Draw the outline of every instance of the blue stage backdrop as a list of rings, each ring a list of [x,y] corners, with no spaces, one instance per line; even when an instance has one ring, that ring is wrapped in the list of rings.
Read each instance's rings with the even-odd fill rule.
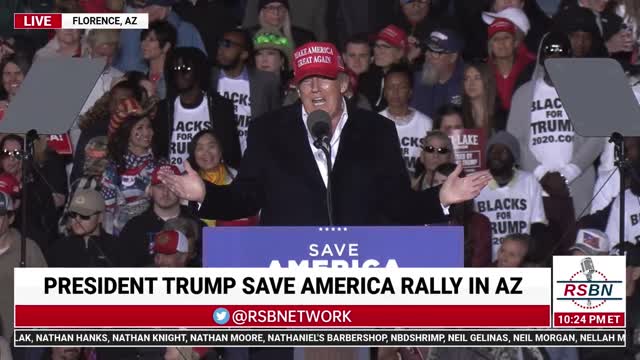
[[[203,244],[203,266],[208,267],[332,267],[463,267],[463,227],[456,226],[382,227],[258,227],[219,227],[205,228]]]

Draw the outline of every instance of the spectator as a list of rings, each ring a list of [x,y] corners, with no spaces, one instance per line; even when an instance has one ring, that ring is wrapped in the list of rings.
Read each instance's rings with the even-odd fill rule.
[[[191,218],[183,217],[178,217],[169,220],[163,225],[162,232],[168,232],[175,231],[183,234],[188,241],[188,255],[185,267],[202,267],[202,241],[201,236],[203,227],[202,223]],[[157,259],[157,253],[156,255],[155,262]]]
[[[181,169],[187,156],[187,147],[193,136],[201,130],[214,127],[222,134],[221,140],[225,149],[225,159],[234,167],[239,165],[241,154],[236,125],[233,119],[233,103],[219,95],[214,91],[209,91],[210,73],[205,55],[196,48],[176,48],[172,55],[167,62],[166,75],[169,92],[166,99],[159,103],[157,116],[154,122],[154,130],[156,139],[157,153],[162,157],[166,157]]]
[[[433,16],[431,16],[431,0],[400,0],[401,14],[398,24],[408,35],[408,59],[412,62],[421,55],[420,44],[420,39],[425,39],[429,36],[433,29]]]
[[[519,164],[520,148],[517,139],[507,132],[498,132],[490,140],[487,146],[487,164],[493,179],[481,192],[475,200],[475,210],[491,219],[492,234],[492,261],[497,259],[498,251],[506,236],[513,233],[526,234],[533,234],[535,239],[541,237],[544,233],[547,221],[544,210],[541,187],[531,173],[516,169],[516,165]]]
[[[433,130],[438,130],[448,135],[452,134],[453,130],[458,130],[471,127],[465,124],[463,116],[462,108],[459,106],[451,104],[445,104],[439,108],[436,112],[433,125]]]
[[[21,259],[21,235],[19,231],[11,227],[14,223],[15,218],[14,213],[15,209],[11,198],[8,194],[0,192],[0,283],[3,287],[3,290],[0,294],[0,318],[1,324],[0,333],[5,334],[13,334],[14,304],[14,268],[19,267]],[[26,240],[26,267],[46,267],[47,263],[38,245],[28,237]]]
[[[123,76],[122,72],[112,66],[113,58],[118,50],[119,40],[119,31],[111,29],[96,29],[89,31],[86,39],[88,47],[88,56],[92,58],[101,58],[106,60],[106,64],[104,69],[86,100],[80,112],[80,116],[85,113],[94,106],[94,104],[110,90],[113,82],[117,79]],[[82,131],[79,126],[79,121],[74,121],[69,133],[74,150],[78,143]]]
[[[55,208],[52,188],[49,184],[45,174],[34,170],[32,166],[29,175],[26,179],[28,186],[27,198],[12,204],[17,210],[18,206],[27,206],[27,222],[26,235],[36,241],[43,253],[47,255],[49,246],[55,239],[57,222],[57,214]],[[22,189],[23,183],[22,171],[23,163],[22,157],[24,154],[23,145],[24,141],[22,137],[14,134],[10,134],[3,137],[0,143],[0,149],[2,149],[2,155],[0,158],[0,167],[2,172],[12,176],[18,183],[18,187]],[[22,222],[22,212],[16,212],[15,216],[16,224],[21,226]],[[15,196],[22,196],[16,192]]]
[[[345,66],[352,71],[358,76],[360,76],[368,71],[371,63],[372,51],[367,34],[357,34],[346,40],[344,47],[342,57],[345,63]]]
[[[155,233],[161,231],[166,221],[179,217],[184,217],[197,220],[197,219],[186,206],[180,206],[181,199],[179,198],[163,184],[158,179],[157,175],[161,168],[166,167],[176,174],[180,173],[179,169],[174,166],[163,165],[158,167],[153,171],[148,192],[151,198],[151,207],[146,211],[140,215],[131,219],[125,226],[120,234],[119,238],[121,259],[121,265],[125,267],[145,267],[153,264],[153,237]]]
[[[178,1],[174,0],[136,0],[133,4],[134,8],[129,12],[147,13],[149,17],[149,23],[166,20],[176,29],[177,37],[175,47],[195,47],[206,53],[204,45],[199,33],[191,23],[182,20],[178,14],[172,11],[172,6]],[[148,69],[144,62],[142,51],[140,44],[141,40],[141,29],[128,29],[121,31],[120,37],[120,51],[114,65],[122,71],[128,71],[135,70],[147,73]]]
[[[155,267],[186,267],[191,253],[193,250],[193,243],[189,240],[185,234],[177,230],[164,230],[155,234],[153,240],[154,261]]]
[[[226,164],[222,155],[223,153],[219,135],[212,129],[203,130],[194,136],[188,147],[189,156],[187,160],[193,169],[199,173],[203,180],[216,185],[227,185],[231,183],[237,174],[236,170]],[[257,225],[257,217],[252,217],[247,219],[240,219],[237,223],[248,225]],[[216,220],[212,219],[201,219],[208,226],[216,226]]]
[[[609,239],[606,234],[599,230],[595,229],[580,229],[578,232],[575,243],[569,250],[571,255],[582,256],[596,256],[609,255],[612,248],[609,243]]]
[[[326,41],[328,36],[327,33],[327,26],[326,21],[328,0],[307,1],[303,0],[291,0],[286,2],[289,15],[291,20],[291,24],[297,27],[308,30],[314,35],[314,38],[320,41]],[[242,24],[244,28],[250,28],[260,23],[259,18],[264,7],[260,4],[264,1],[256,0],[248,0],[246,5],[244,17]],[[300,43],[295,45],[298,46],[303,45]],[[272,1],[265,1],[268,3]]]
[[[344,77],[348,77],[348,86],[346,91],[344,95],[348,106],[355,107],[366,110],[371,111],[372,108],[366,97],[360,92],[358,76],[354,73],[351,69],[345,68],[345,72],[338,75]]]
[[[289,87],[289,83],[292,77],[290,62],[293,49],[288,39],[278,32],[261,29],[255,35],[253,39],[254,53],[253,57],[255,64],[257,70],[274,73],[278,78],[281,88],[280,93],[282,98],[284,98]]]
[[[640,5],[637,1],[629,0],[620,0],[615,8],[616,14],[622,19],[623,23],[621,28],[626,30],[628,34],[630,34],[633,41],[632,48],[629,61],[630,61],[631,65],[638,65],[640,38]]]
[[[586,8],[574,7],[558,13],[554,18],[554,26],[556,30],[565,33],[570,40],[574,57],[582,58],[585,57],[607,57],[607,52],[597,26],[594,13],[590,10]]]
[[[76,29],[55,29],[55,35],[46,46],[38,50],[35,55],[34,61],[43,58],[74,57],[82,57],[86,52],[82,45],[82,30]]]
[[[571,57],[571,46],[567,37],[562,33],[552,32],[545,37],[541,46],[538,63],[531,80],[519,88],[514,95],[511,109],[507,123],[507,131],[516,136],[520,144],[521,154],[520,164],[522,169],[533,173],[549,197],[572,197],[575,212],[588,211],[588,204],[592,194],[595,177],[593,163],[603,149],[603,141],[599,138],[583,138],[575,132],[555,88],[554,88],[544,65],[544,60],[553,57]]]
[[[368,34],[374,34],[378,32],[387,25],[394,23],[398,15],[397,10],[398,0],[379,0],[375,1],[365,0],[327,0],[328,4],[327,11],[327,28],[329,32],[329,40],[333,43],[340,47],[344,46],[347,39],[359,33]]]
[[[88,189],[80,189],[74,193],[67,212],[68,224],[70,234],[57,240],[52,249],[49,262],[51,267],[113,267],[117,264],[116,243],[115,238],[105,233],[102,227],[102,220],[105,209],[105,202],[100,192]]]
[[[144,193],[151,180],[151,174],[158,161],[152,149],[154,132],[151,126],[151,119],[155,110],[155,103],[151,101],[140,104],[134,98],[128,98],[121,101],[109,124],[109,160],[101,185],[106,207],[103,225],[107,233],[112,235],[117,236],[128,220],[145,212],[149,206],[149,199]]]
[[[49,147],[47,142],[48,138],[46,135],[40,135],[38,139],[34,140],[34,153],[33,159],[34,171],[40,176],[42,181],[47,187],[52,194],[55,207],[58,209],[64,205],[68,191],[68,182],[64,160],[57,152]]]
[[[106,136],[101,136],[91,139],[85,148],[84,152],[85,156],[84,164],[84,168],[78,179],[71,183],[70,188],[70,194],[74,194],[76,190],[94,190],[101,192],[102,177],[108,163],[108,151],[107,147],[108,141]],[[67,214],[70,203],[68,200],[63,210],[58,225],[58,230],[60,234],[67,235],[67,224],[69,220]]]
[[[511,268],[522,267],[526,261],[532,245],[532,238],[526,234],[515,233],[506,236],[499,248],[497,255],[496,266],[499,267],[507,267]]]
[[[420,156],[420,162],[424,170],[420,173],[416,174],[417,176],[413,183],[413,188],[418,191],[427,189],[434,186],[434,181],[435,169],[442,164],[447,163],[455,162],[455,159],[453,151],[453,146],[450,139],[445,133],[438,131],[433,131],[428,133],[424,139],[423,144],[422,152]]]
[[[460,52],[463,48],[463,41],[455,31],[448,29],[441,28],[432,32],[429,38],[424,41],[424,47],[426,59],[421,72],[416,72],[414,83],[413,97],[411,105],[428,116],[432,117],[440,106],[449,103],[461,106],[464,65],[460,56]]]
[[[474,210],[474,201],[468,201],[461,204],[452,205],[450,212],[451,216],[449,222],[450,225],[464,226],[464,261],[465,267],[486,267],[490,266],[492,261],[491,228],[490,220],[484,215],[479,213]],[[440,164],[435,170],[433,181],[433,186],[438,186],[444,183],[449,175],[455,170],[457,164],[451,163]]]
[[[408,67],[397,65],[388,70],[384,79],[384,88],[383,93],[388,106],[385,110],[381,111],[380,114],[393,121],[396,127],[405,163],[411,175],[414,174],[416,164],[420,155],[422,147],[422,141],[426,133],[432,129],[432,120],[425,115],[409,106],[409,102],[411,98],[413,85],[412,83],[413,77]]]
[[[16,55],[8,55],[0,65],[0,69],[2,72],[2,82],[0,90],[0,120],[2,119],[12,99],[17,93],[25,77],[31,66],[31,62],[26,58]]]
[[[316,36],[310,31],[300,27],[292,25],[292,19],[289,11],[290,9],[288,0],[258,0],[256,8],[258,9],[258,24],[248,28],[252,37],[259,29],[275,30],[280,31],[284,36],[288,38],[292,44],[292,49],[312,41],[316,41]],[[312,16],[321,17],[322,13],[317,13]],[[316,6],[312,4],[307,5],[305,0],[305,6]],[[247,11],[252,11],[248,4]],[[325,2],[322,0],[317,3]],[[245,20],[245,26],[247,25]]]
[[[81,175],[84,168],[83,162],[85,158],[84,149],[89,140],[97,136],[106,136],[108,132],[108,128],[111,117],[116,110],[118,104],[125,98],[133,98],[140,102],[147,98],[143,88],[134,82],[125,79],[112,86],[110,91],[106,93],[86,112],[79,117],[78,126],[81,131],[79,138],[75,147],[72,170],[69,181],[73,182]]]
[[[237,29],[225,33],[218,50],[217,61],[220,68],[213,71],[213,87],[219,94],[232,101],[234,106],[238,133],[242,153],[244,153],[248,128],[251,120],[280,107],[282,102],[279,79],[275,74],[254,69],[248,66],[250,56],[252,52],[252,41],[247,32],[243,30]],[[231,162],[235,167],[239,162]],[[229,161],[236,160],[229,157]]]
[[[640,222],[638,215],[640,212],[640,202],[637,200],[640,195],[640,179],[635,175],[630,175],[630,187],[624,191],[625,200],[625,217],[624,221],[625,231],[625,236],[624,240],[633,244],[637,244],[640,233]],[[620,241],[619,227],[620,221],[619,215],[620,203],[619,197],[616,197],[611,206],[605,232],[610,240],[610,248],[615,247]],[[631,162],[632,173],[638,174],[640,167],[640,160],[636,159]],[[634,157],[638,155],[633,154]]]
[[[157,98],[156,92],[156,85],[149,79],[147,75],[141,72],[137,71],[130,71],[125,73],[123,77],[114,81],[117,83],[123,81],[128,80],[142,88],[147,98]],[[166,88],[166,81],[165,83],[165,90]]]
[[[496,93],[496,84],[494,76],[488,65],[481,63],[473,63],[465,66],[464,75],[462,106],[464,121],[470,127],[484,129],[488,137],[494,132],[502,130],[506,127],[506,113],[500,105],[500,101]]]
[[[511,104],[511,98],[516,87],[516,82],[521,74],[529,64],[533,62],[535,58],[526,48],[517,34],[516,26],[509,20],[501,18],[496,18],[491,24],[488,29],[489,63],[495,80],[493,84],[497,91],[502,110],[509,111]],[[503,126],[500,130],[504,129],[504,123]],[[491,99],[492,102],[496,100]]]
[[[389,69],[395,64],[400,64],[406,61],[406,53],[408,44],[406,32],[394,25],[389,25],[380,31],[377,35],[374,47],[373,63],[368,72],[364,73],[360,78],[360,87],[362,94],[364,94],[375,111],[381,111],[386,108],[387,104],[383,94],[384,82],[384,76]]]
[[[154,86],[155,92],[159,99],[165,99],[167,90],[166,87],[166,81],[164,77],[165,64],[168,54],[175,46],[177,39],[176,29],[167,21],[158,21],[150,24],[148,29],[144,29],[141,33],[141,43],[142,57],[148,64],[148,77]]]

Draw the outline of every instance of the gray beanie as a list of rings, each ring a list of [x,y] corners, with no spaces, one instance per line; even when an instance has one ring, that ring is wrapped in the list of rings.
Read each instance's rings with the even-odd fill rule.
[[[489,139],[486,150],[487,156],[491,147],[495,144],[501,144],[507,147],[511,152],[513,156],[515,164],[518,164],[520,159],[520,145],[517,139],[513,135],[508,132],[504,131],[500,131],[496,133]]]

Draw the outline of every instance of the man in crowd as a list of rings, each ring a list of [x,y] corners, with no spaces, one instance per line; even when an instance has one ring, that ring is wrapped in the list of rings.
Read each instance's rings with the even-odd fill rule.
[[[357,34],[348,39],[345,44],[342,55],[346,67],[358,76],[359,76],[368,71],[371,61],[371,48],[368,37],[364,34]]]
[[[154,141],[158,148],[157,153],[164,157],[168,157],[172,163],[181,169],[188,155],[188,145],[195,134],[202,130],[214,127],[220,135],[220,140],[223,151],[223,158],[230,167],[238,168],[241,157],[240,146],[233,114],[233,105],[230,100],[224,98],[214,91],[210,91],[210,70],[205,54],[195,48],[176,48],[168,60],[169,66],[167,84],[169,90],[167,98],[159,103],[156,119],[153,123],[154,129]]]
[[[252,42],[248,33],[241,29],[235,29],[224,33],[219,45],[216,60],[220,68],[213,71],[213,88],[222,96],[232,101],[234,106],[234,110],[241,150],[244,153],[249,125],[252,119],[279,108],[281,104],[280,80],[276,74],[258,70],[249,66],[249,60],[252,53]]]
[[[116,252],[116,239],[102,230],[102,218],[105,207],[104,199],[101,193],[92,189],[81,189],[75,192],[67,210],[68,225],[70,232],[69,236],[58,239],[54,244],[50,256],[50,267],[109,267],[116,266],[118,256]]]
[[[166,20],[176,28],[177,34],[177,38],[176,47],[195,47],[206,53],[205,47],[198,31],[192,24],[182,20],[179,15],[172,11],[172,6],[178,1],[174,0],[132,0],[131,5],[130,12],[144,13],[148,14],[149,23],[156,21]],[[140,44],[140,29],[127,29],[120,32],[120,48],[114,66],[124,72],[135,70],[145,72],[148,70],[142,56],[142,52]]]
[[[496,260],[501,246],[506,236],[513,233],[526,234],[535,234],[535,238],[541,238],[545,229],[546,219],[543,204],[541,187],[531,173],[516,169],[516,165],[519,161],[520,150],[518,141],[509,133],[503,131],[497,133],[491,138],[487,147],[487,166],[493,178],[489,185],[482,190],[480,194],[475,200],[475,209],[480,213],[488,217],[491,222],[492,234],[492,260]]]
[[[432,118],[439,107],[448,104],[461,105],[462,99],[463,70],[464,66],[460,53],[463,48],[463,41],[456,31],[444,28],[439,28],[432,32],[424,42],[425,60],[422,71],[415,74],[413,95],[411,105],[418,110]]]
[[[575,7],[559,12],[554,18],[554,26],[557,30],[566,34],[570,40],[573,56],[578,58],[587,57],[606,57],[607,53],[595,20],[594,14],[590,9],[579,7]]]
[[[556,57],[572,57],[570,40],[563,33],[553,32],[544,37],[539,56],[539,61],[530,81],[520,87],[514,94],[511,109],[507,123],[507,130],[519,140],[521,153],[520,169],[533,173],[545,192],[543,196],[556,197],[572,197],[574,210],[578,214],[588,207],[595,179],[594,162],[603,149],[603,142],[601,138],[584,138],[575,132],[572,124],[544,64],[545,59]]]
[[[580,229],[577,235],[575,244],[569,249],[571,255],[582,256],[598,256],[609,255],[611,247],[610,246],[608,236],[600,230],[594,229]]]
[[[409,102],[411,98],[413,85],[413,76],[408,67],[400,65],[395,65],[385,74],[384,89],[384,97],[389,106],[379,114],[393,121],[396,127],[404,159],[410,174],[414,174],[416,163],[420,157],[423,145],[423,140],[427,132],[432,129],[432,119],[409,106]]]
[[[359,87],[375,111],[379,112],[386,108],[387,104],[383,94],[384,82],[384,76],[393,64],[399,64],[405,61],[408,47],[408,40],[405,31],[394,25],[389,25],[383,29],[377,34],[373,51],[373,66],[370,66],[369,71],[363,74],[360,79]]]
[[[129,267],[144,267],[153,264],[153,236],[161,230],[166,221],[180,216],[197,220],[200,225],[202,223],[193,216],[188,208],[180,205],[181,199],[165,185],[160,182],[158,176],[159,171],[164,169],[175,174],[181,174],[176,166],[163,165],[156,168],[152,174],[151,184],[149,188],[152,201],[152,205],[146,212],[139,216],[131,219],[124,227],[119,237],[120,245],[122,249],[121,254],[122,261],[122,266]]]
[[[2,290],[0,293],[0,327],[0,333],[7,334],[10,338],[13,334],[14,306],[14,268],[19,267],[21,259],[21,233],[12,227],[14,220],[14,213],[15,209],[11,197],[4,192],[0,192],[0,284],[2,284]],[[46,267],[47,263],[37,244],[27,237],[26,242],[26,267]]]
[[[194,247],[189,242],[185,234],[177,230],[165,230],[155,234],[153,239],[154,263],[156,267],[186,267],[189,260],[190,249]]]

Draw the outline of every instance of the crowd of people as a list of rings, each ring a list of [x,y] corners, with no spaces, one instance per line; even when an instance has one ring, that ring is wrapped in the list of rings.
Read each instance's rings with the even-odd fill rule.
[[[0,359],[253,359],[267,359],[244,349],[172,348],[164,349],[9,349],[13,328],[13,268],[19,266],[21,230],[27,235],[26,267],[201,267],[202,229],[208,226],[255,226],[265,221],[284,225],[295,220],[271,218],[259,208],[237,212],[236,218],[211,216],[200,211],[201,203],[166,184],[165,175],[195,171],[204,182],[221,186],[232,184],[242,168],[253,118],[268,119],[271,133],[286,144],[289,133],[278,133],[282,113],[307,118],[299,110],[308,93],[321,93],[332,85],[321,81],[305,82],[295,76],[297,49],[311,42],[332,43],[340,54],[340,85],[347,111],[365,111],[394,125],[406,169],[379,169],[383,172],[405,171],[416,194],[442,185],[451,174],[457,174],[455,149],[450,136],[460,129],[482,129],[488,140],[483,159],[492,179],[473,200],[451,205],[439,223],[464,226],[464,265],[470,267],[549,267],[553,255],[617,255],[622,248],[628,257],[628,345],[626,349],[484,349],[420,349],[424,359],[633,359],[636,353],[636,333],[640,327],[640,295],[633,290],[640,275],[640,254],[636,247],[640,232],[640,138],[624,138],[630,172],[625,181],[625,239],[619,235],[620,179],[614,164],[614,150],[607,138],[581,137],[575,130],[543,61],[550,58],[610,57],[618,61],[628,75],[629,85],[640,102],[640,2],[633,0],[208,0],[58,0],[28,8],[19,1],[0,6],[0,14],[26,11],[83,12],[133,12],[149,14],[148,30],[88,30],[22,31],[0,28],[0,121],[16,96],[33,62],[51,58],[103,58],[107,63],[68,134],[73,150],[72,155],[55,152],[45,135],[33,140],[33,158],[26,164],[23,136],[3,133],[0,145]],[[412,359],[412,353],[399,348],[372,352],[379,359]],[[298,190],[271,183],[286,198]],[[216,203],[234,214],[238,204]],[[374,166],[379,159],[368,159],[358,166]],[[322,106],[328,99],[312,99],[313,106]],[[334,133],[336,139],[345,125],[343,119]],[[253,149],[251,162],[262,161]],[[379,152],[360,148],[358,154]],[[285,164],[268,163],[291,171]],[[23,199],[23,184],[30,190]],[[396,224],[392,215],[384,223]],[[290,162],[304,158],[299,153]]]

